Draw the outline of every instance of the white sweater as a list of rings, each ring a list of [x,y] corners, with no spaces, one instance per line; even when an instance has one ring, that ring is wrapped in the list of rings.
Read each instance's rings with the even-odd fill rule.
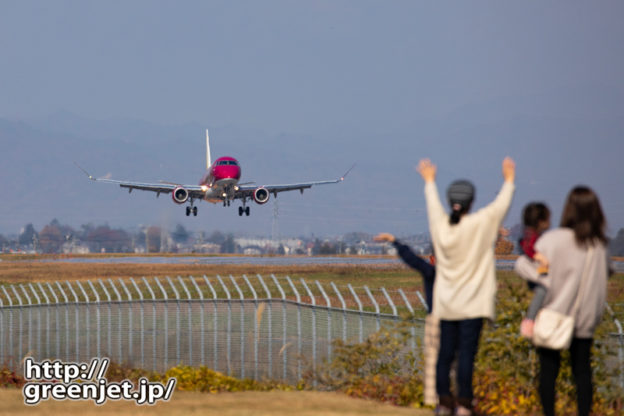
[[[441,319],[448,320],[461,320],[482,317],[494,319],[496,286],[494,247],[500,225],[510,205],[515,187],[512,182],[505,182],[495,200],[487,206],[474,213],[464,215],[458,224],[451,225],[447,214],[440,200],[435,182],[425,184],[425,195],[429,219],[429,226],[436,257],[436,274],[433,297],[433,313]]]

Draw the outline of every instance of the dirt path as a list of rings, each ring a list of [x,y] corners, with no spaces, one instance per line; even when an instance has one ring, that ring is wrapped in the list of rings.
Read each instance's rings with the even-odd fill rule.
[[[0,389],[0,415],[26,415],[39,416],[48,415],[79,416],[104,415],[117,416],[130,415],[134,416],[151,415],[179,415],[258,416],[284,416],[288,415],[307,416],[318,415],[329,416],[370,415],[388,416],[392,415],[431,416],[433,412],[426,410],[403,408],[371,401],[351,398],[339,393],[313,392],[251,392],[214,394],[176,391],[170,402],[158,404],[154,406],[138,406],[131,402],[108,402],[102,406],[97,406],[90,402],[47,401],[35,406],[27,406],[23,404],[22,390],[12,389]]]

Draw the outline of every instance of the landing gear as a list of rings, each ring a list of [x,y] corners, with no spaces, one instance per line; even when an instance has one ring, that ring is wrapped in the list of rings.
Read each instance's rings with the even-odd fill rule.
[[[191,205],[187,206],[186,207],[186,216],[190,216],[191,212],[193,215],[193,216],[197,216],[198,210],[199,209],[195,206],[193,206],[193,201],[191,201]]]
[[[247,217],[248,216],[250,215],[250,207],[246,207],[244,210]]]
[[[247,216],[251,215],[250,214],[250,207],[244,207],[240,206],[238,210],[239,216],[242,216],[243,214],[243,213]]]

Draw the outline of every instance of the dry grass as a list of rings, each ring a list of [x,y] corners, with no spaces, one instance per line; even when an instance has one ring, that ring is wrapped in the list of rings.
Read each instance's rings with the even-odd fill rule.
[[[403,408],[371,401],[351,398],[343,394],[323,392],[254,392],[214,394],[176,391],[170,402],[158,404],[154,406],[138,406],[131,402],[108,402],[102,406],[96,406],[91,402],[47,401],[35,406],[25,406],[21,390],[13,389],[0,389],[1,413],[13,415],[54,415],[77,416],[106,415],[116,416],[131,415],[135,416],[150,415],[208,415],[229,416],[252,415],[256,416],[317,415],[335,416],[362,415],[375,415],[384,416],[397,415],[428,416],[434,413],[426,410]]]
[[[337,282],[347,277],[350,283],[355,285],[364,281],[372,287],[384,285],[389,288],[412,286],[420,282],[415,277],[414,272],[401,265],[392,266],[350,265],[256,265],[249,264],[231,265],[196,264],[143,264],[121,263],[117,264],[99,263],[40,262],[22,261],[2,261],[0,265],[0,283],[10,284],[28,282],[100,279],[105,278],[117,278],[165,276],[214,276],[218,274],[222,276],[232,275],[239,276],[243,274],[252,275],[258,274],[265,275],[274,274],[280,276],[289,275],[313,280],[326,281],[333,280]]]

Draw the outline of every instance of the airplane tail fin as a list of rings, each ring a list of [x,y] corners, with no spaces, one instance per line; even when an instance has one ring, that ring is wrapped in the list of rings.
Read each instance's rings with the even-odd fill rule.
[[[209,140],[209,131],[210,130],[206,129],[206,160],[207,166],[206,164],[206,169],[209,170],[212,164],[211,161],[210,143]]]

